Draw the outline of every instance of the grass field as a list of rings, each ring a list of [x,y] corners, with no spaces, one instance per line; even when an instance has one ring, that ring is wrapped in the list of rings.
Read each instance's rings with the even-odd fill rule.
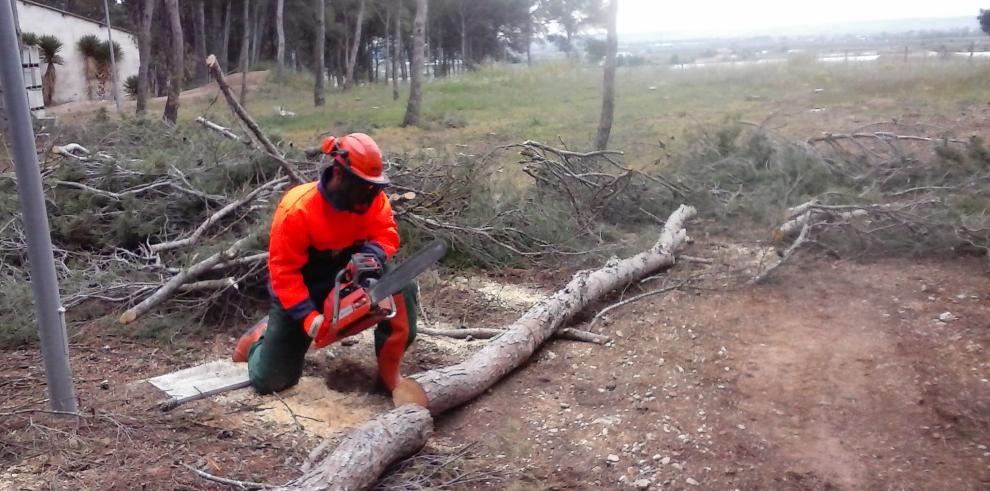
[[[731,117],[761,121],[772,116],[771,124],[789,136],[802,139],[827,131],[850,131],[860,124],[897,118],[914,117],[945,122],[990,99],[990,63],[930,60],[909,62],[821,63],[798,58],[774,65],[711,67],[681,70],[651,66],[623,68],[618,73],[616,111],[612,147],[626,151],[631,162],[648,161],[661,157],[660,146],[676,143],[685,128],[709,125]],[[390,86],[361,86],[348,93],[329,90],[325,108],[312,107],[311,79],[301,75],[266,84],[249,96],[249,109],[266,129],[304,146],[312,145],[323,132],[369,131],[390,151],[433,147],[466,148],[480,152],[489,147],[532,139],[559,143],[558,136],[575,149],[588,148],[596,128],[600,109],[601,71],[599,67],[551,63],[531,68],[519,66],[494,66],[466,75],[428,83],[424,94],[424,123],[418,128],[399,127],[405,108],[405,86],[399,101],[392,101]],[[182,117],[190,119],[201,114],[229,121],[226,107],[219,101],[210,107],[203,102],[183,106]],[[279,105],[298,114],[291,119],[273,114]],[[949,123],[944,130],[959,130]]]
[[[948,132],[963,138],[975,130],[973,113],[990,101],[990,63],[984,60],[884,59],[875,62],[825,63],[799,55],[783,63],[677,69],[666,66],[622,67],[617,74],[617,100],[611,147],[625,151],[629,162],[644,164],[663,157],[663,148],[677,147],[685,129],[710,126],[728,118],[762,121],[786,135],[801,140],[824,132],[844,132],[872,122],[898,120],[924,122],[930,133]],[[248,109],[265,129],[305,148],[317,144],[320,134],[361,131],[373,134],[387,151],[409,151],[429,147],[467,153],[482,153],[496,146],[531,139],[556,143],[563,139],[572,149],[587,149],[591,144],[600,113],[601,67],[564,63],[549,63],[532,67],[495,65],[464,75],[431,81],[425,86],[423,123],[417,128],[400,128],[408,87],[401,85],[399,100],[393,102],[391,85],[363,85],[346,93],[328,88],[326,106],[317,109],[312,103],[312,78],[303,73],[265,82],[248,93]],[[188,122],[200,115],[231,124],[231,115],[222,99],[199,98],[183,103],[179,118]],[[274,114],[278,106],[298,114],[287,119]],[[163,101],[152,102],[151,109],[157,114]],[[197,91],[218,94],[215,88],[205,87]],[[239,79],[235,73],[230,80],[237,88]],[[63,119],[78,120],[78,115]]]

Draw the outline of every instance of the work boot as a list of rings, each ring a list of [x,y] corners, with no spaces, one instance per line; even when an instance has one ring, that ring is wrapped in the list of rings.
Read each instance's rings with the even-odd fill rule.
[[[266,316],[249,329],[245,334],[241,336],[236,345],[232,358],[234,362],[247,362],[252,346],[263,336],[268,324],[268,317]]]

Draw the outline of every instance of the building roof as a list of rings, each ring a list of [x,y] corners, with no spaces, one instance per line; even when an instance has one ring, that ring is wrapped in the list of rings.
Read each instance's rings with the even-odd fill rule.
[[[102,20],[98,20],[63,10],[31,0],[16,0],[22,3],[42,8],[59,13],[63,15],[70,16],[96,24],[102,27],[106,27],[106,22]],[[133,31],[114,26],[111,29],[134,35]]]

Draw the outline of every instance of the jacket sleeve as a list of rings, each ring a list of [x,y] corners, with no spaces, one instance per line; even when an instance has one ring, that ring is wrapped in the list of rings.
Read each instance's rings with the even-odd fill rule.
[[[309,320],[316,315],[316,307],[310,298],[309,292],[304,282],[301,270],[308,260],[309,234],[304,218],[300,213],[278,208],[273,219],[270,237],[268,266],[271,280],[270,287],[275,298],[295,321]]]
[[[370,222],[368,225],[368,240],[370,244],[379,246],[384,252],[387,258],[391,258],[399,248],[400,240],[397,225],[395,220],[390,202],[384,192],[382,192],[369,211],[370,217]]]

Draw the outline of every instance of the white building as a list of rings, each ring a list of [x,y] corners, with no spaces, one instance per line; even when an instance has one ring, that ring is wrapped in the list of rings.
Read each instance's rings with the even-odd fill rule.
[[[85,73],[85,59],[76,46],[78,40],[87,35],[95,35],[101,40],[107,40],[107,29],[105,23],[53,8],[28,0],[16,0],[17,15],[21,31],[39,35],[51,35],[60,39],[64,45],[60,53],[64,61],[64,65],[56,65],[56,80],[53,100],[55,104],[90,99],[88,85]],[[137,42],[135,36],[130,32],[114,28],[112,32],[113,41],[119,45],[123,54],[121,59],[116,60],[118,80],[122,91],[124,79],[138,73],[139,61]],[[108,84],[106,98],[113,98]],[[41,68],[42,74],[48,67],[43,62]]]

